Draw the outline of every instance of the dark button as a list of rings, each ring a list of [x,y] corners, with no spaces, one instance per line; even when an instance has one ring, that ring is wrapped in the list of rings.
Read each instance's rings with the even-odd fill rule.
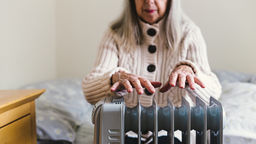
[[[147,34],[151,36],[155,36],[156,32],[156,30],[152,28],[151,28],[147,30]]]
[[[145,94],[150,96],[151,95],[153,94],[151,93],[145,88],[144,91]]]
[[[148,64],[147,70],[150,72],[154,72],[156,68],[156,66],[152,64],[150,64],[149,66]]]
[[[156,51],[156,46],[155,45],[151,45],[148,47],[148,51],[151,53],[155,53]]]

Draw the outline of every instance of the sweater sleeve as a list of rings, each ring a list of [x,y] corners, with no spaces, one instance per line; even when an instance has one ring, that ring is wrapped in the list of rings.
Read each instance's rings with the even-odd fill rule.
[[[221,94],[221,86],[218,79],[215,74],[211,71],[208,61],[207,50],[205,41],[199,28],[197,27],[196,27],[188,33],[184,44],[185,48],[187,55],[186,53],[185,59],[181,60],[180,62],[176,64],[176,67],[180,65],[185,64],[191,66],[197,77],[205,84],[205,88],[201,88],[200,86],[196,84],[195,89],[195,90],[190,89],[190,87],[186,85],[186,89],[190,94],[190,96],[196,96],[200,98],[205,102],[208,104],[211,96],[217,99],[219,99],[219,98]]]
[[[108,30],[103,37],[103,38],[100,44],[96,60],[95,65],[93,69],[88,75],[83,78],[82,82],[82,86],[83,92],[87,101],[92,104],[96,103],[103,98],[108,96],[112,96],[114,94],[110,91],[111,85],[111,75],[120,70],[122,70],[127,72],[128,71],[121,67],[118,67],[118,50],[117,45],[114,39],[113,32],[110,30]]]

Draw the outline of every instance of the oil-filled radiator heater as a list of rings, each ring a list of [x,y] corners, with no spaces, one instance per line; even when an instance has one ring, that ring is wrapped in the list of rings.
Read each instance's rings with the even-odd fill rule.
[[[161,129],[167,131],[167,135],[169,138],[169,144],[174,144],[174,132],[178,130],[182,132],[182,144],[190,144],[190,131],[195,130],[196,132],[196,144],[206,144],[208,135],[207,136],[207,131],[210,131],[210,144],[223,144],[223,111],[221,103],[212,97],[210,99],[210,104],[206,105],[200,98],[196,97],[196,106],[190,107],[187,101],[183,97],[181,107],[174,107],[170,101],[168,102],[168,106],[162,108],[157,106],[156,102],[150,107],[144,107],[139,104],[134,108],[129,108],[125,106],[124,102],[117,100],[111,103],[103,104],[97,111],[95,115],[95,121],[94,144],[125,144],[125,133],[129,131],[133,131],[137,133],[138,139],[138,144],[141,144],[141,135],[143,131],[149,131],[153,132],[153,143],[158,144],[158,133]]]

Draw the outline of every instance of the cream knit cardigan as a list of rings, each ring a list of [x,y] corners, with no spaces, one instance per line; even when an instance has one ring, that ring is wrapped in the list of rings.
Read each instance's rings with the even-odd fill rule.
[[[129,107],[135,107],[138,102],[138,97],[144,106],[150,106],[154,97],[159,106],[163,107],[167,105],[167,98],[176,106],[180,106],[183,97],[193,106],[195,103],[195,97],[199,97],[208,104],[210,96],[212,96],[218,99],[221,93],[221,86],[215,74],[211,72],[208,62],[206,44],[199,28],[191,21],[182,24],[182,29],[183,37],[178,49],[174,51],[172,49],[165,47],[163,40],[165,40],[162,29],[159,28],[163,25],[163,20],[162,20],[156,24],[151,25],[140,21],[140,25],[143,33],[143,43],[131,51],[127,51],[125,48],[121,48],[118,44],[117,34],[113,31],[109,29],[105,34],[100,44],[95,65],[92,71],[83,79],[82,84],[83,91],[86,99],[89,103],[94,104],[101,100],[108,103],[116,95],[110,91],[111,83],[110,79],[113,74],[118,71],[121,70],[142,76],[153,81],[160,81],[164,85],[167,81],[172,70],[179,65],[186,64],[191,66],[196,74],[201,80],[205,84],[206,88],[202,88],[196,84],[196,90],[191,90],[188,85],[184,89],[177,87],[173,87],[168,91],[164,93],[160,93],[158,88],[154,95],[149,96],[145,94],[138,95],[135,89],[132,93],[124,93],[125,104]],[[148,50],[149,45],[156,45],[156,53],[150,53]],[[146,69],[150,63],[156,66],[155,71],[150,72]],[[151,28],[156,29],[156,34],[153,36],[149,36],[147,32]]]

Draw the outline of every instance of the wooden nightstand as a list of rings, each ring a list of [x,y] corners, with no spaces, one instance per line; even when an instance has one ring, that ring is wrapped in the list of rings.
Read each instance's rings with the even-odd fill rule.
[[[35,110],[35,104],[34,100],[40,96],[46,90],[0,90],[0,143],[3,144],[36,144],[36,131]]]

